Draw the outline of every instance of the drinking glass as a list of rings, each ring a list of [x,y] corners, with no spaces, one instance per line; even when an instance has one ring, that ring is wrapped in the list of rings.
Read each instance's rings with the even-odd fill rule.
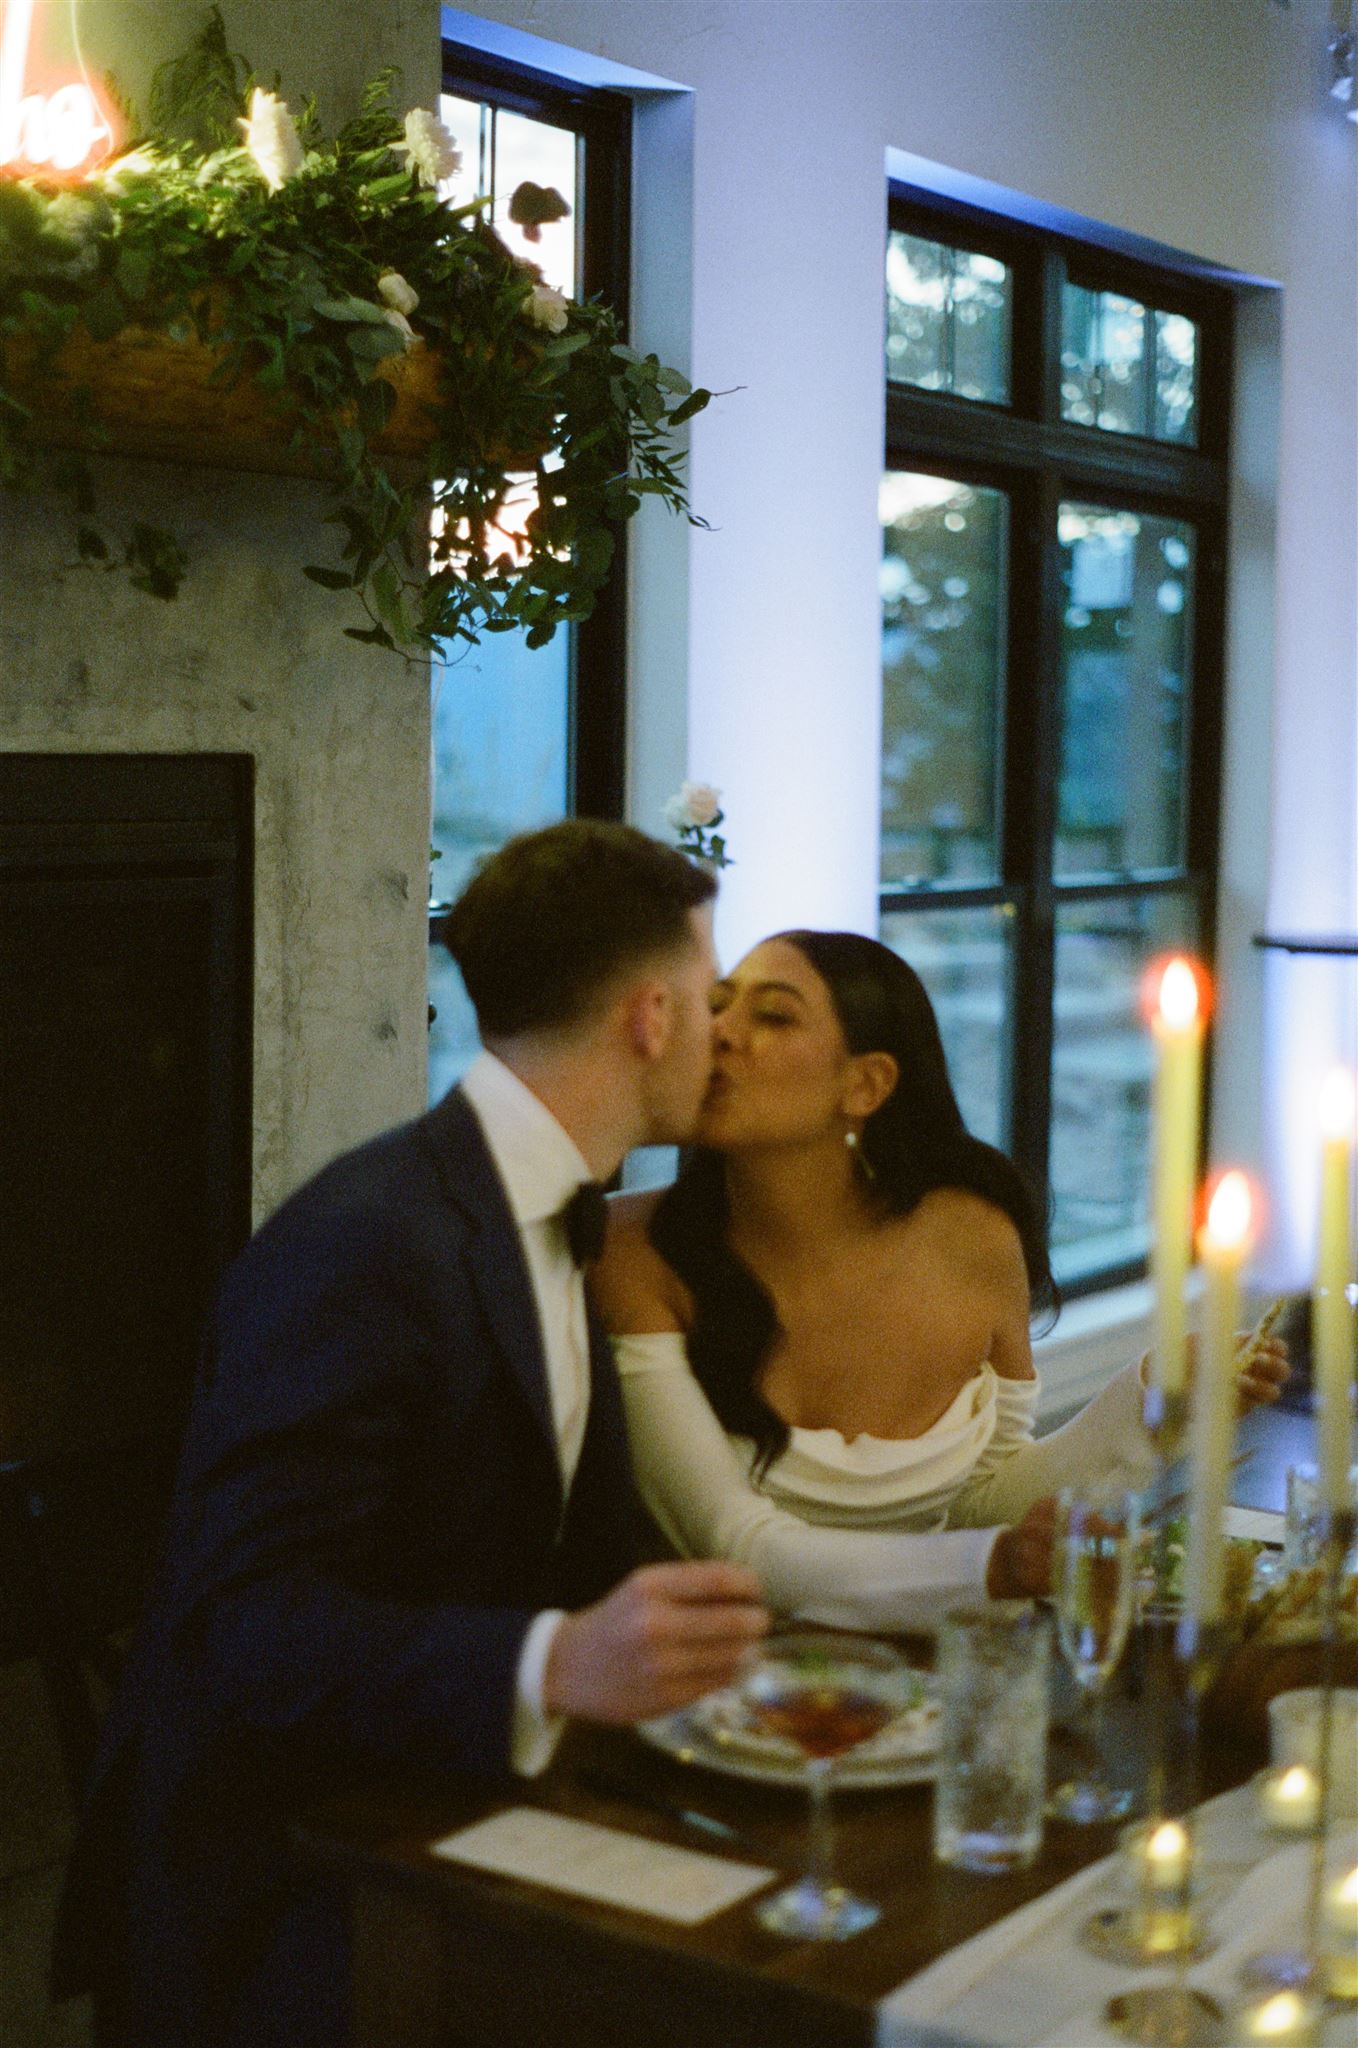
[[[976,1872],[999,1873],[1029,1866],[1041,1847],[1045,1787],[1050,1628],[1047,1616],[1026,1603],[995,1601],[982,1608],[953,1610],[944,1616],[939,1632],[938,1657],[942,1718],[940,1769],[935,1798],[934,1853],[940,1861]]]
[[[1286,1509],[1282,1563],[1286,1571],[1294,1572],[1313,1568],[1322,1562],[1328,1519],[1322,1500],[1318,1469],[1314,1464],[1289,1466],[1286,1477]],[[1350,1505],[1358,1510],[1358,1465],[1350,1470]],[[1347,1571],[1358,1569],[1358,1548],[1357,1544],[1344,1563]]]
[[[737,1685],[744,1712],[757,1729],[793,1742],[805,1758],[811,1805],[809,1866],[805,1876],[755,1908],[760,1923],[774,1933],[814,1940],[841,1940],[875,1923],[881,1908],[856,1896],[833,1879],[833,1839],[829,1800],[837,1759],[886,1728],[915,1698],[916,1679],[906,1659],[890,1645],[872,1638],[822,1631],[788,1629],[774,1632],[753,1652]]]
[[[1102,1726],[1105,1689],[1125,1646],[1133,1608],[1139,1511],[1135,1497],[1126,1493],[1097,1495],[1069,1488],[1060,1495],[1054,1562],[1054,1591],[1059,1645],[1080,1691],[1084,1735],[1093,1761],[1087,1773],[1070,1778],[1052,1790],[1047,1807],[1050,1817],[1082,1824],[1104,1822],[1126,1816],[1134,1795],[1109,1783],[1103,1761]]]

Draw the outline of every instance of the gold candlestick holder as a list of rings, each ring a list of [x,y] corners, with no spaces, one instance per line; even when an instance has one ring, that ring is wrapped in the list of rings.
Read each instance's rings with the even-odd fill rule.
[[[1147,1672],[1152,1740],[1147,1772],[1148,1817],[1129,1844],[1141,1878],[1137,1902],[1120,1913],[1099,1915],[1085,1928],[1087,1944],[1111,1958],[1135,1965],[1171,1965],[1170,1981],[1137,1987],[1110,1999],[1103,2014],[1108,2024],[1144,2048],[1219,2048],[1226,2038],[1226,2013],[1214,1998],[1185,1982],[1188,1967],[1214,1945],[1194,1906],[1196,1886],[1196,1838],[1191,1816],[1198,1788],[1197,1764],[1202,1703],[1229,1644],[1225,1626],[1187,1616],[1166,1599],[1170,1565],[1168,1516],[1162,1510],[1157,1516],[1154,1564],[1158,1627],[1147,1634]],[[1189,1409],[1187,1394],[1151,1387],[1145,1397],[1144,1424],[1158,1457],[1158,1492],[1185,1444]],[[1171,1743],[1181,1733],[1178,1753],[1189,1762],[1180,1800],[1169,1798]],[[1177,1820],[1171,1814],[1172,1804],[1184,1809]]]

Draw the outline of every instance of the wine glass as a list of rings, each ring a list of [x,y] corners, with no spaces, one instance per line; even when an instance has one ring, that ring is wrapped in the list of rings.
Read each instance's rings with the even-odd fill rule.
[[[1054,1593],[1059,1645],[1080,1691],[1084,1730],[1094,1761],[1087,1775],[1077,1775],[1056,1787],[1047,1801],[1051,1817],[1083,1824],[1113,1820],[1126,1815],[1132,1803],[1132,1793],[1112,1786],[1102,1763],[1102,1710],[1106,1685],[1122,1654],[1130,1625],[1135,1581],[1138,1511],[1136,1496],[1067,1489],[1060,1495],[1054,1562]]]
[[[814,1940],[841,1940],[875,1923],[881,1908],[854,1895],[833,1879],[833,1840],[828,1798],[837,1759],[886,1728],[916,1697],[917,1679],[906,1659],[889,1644],[869,1637],[805,1629],[775,1631],[752,1652],[736,1688],[747,1722],[758,1731],[790,1741],[802,1752],[811,1804],[809,1865],[805,1876],[755,1908],[760,1924],[778,1934]]]

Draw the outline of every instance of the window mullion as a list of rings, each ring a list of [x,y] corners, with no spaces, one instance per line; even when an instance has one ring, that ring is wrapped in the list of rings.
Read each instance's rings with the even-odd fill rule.
[[[1054,969],[1054,899],[1052,875],[1060,744],[1058,690],[1062,604],[1057,528],[1060,485],[1054,476],[1025,479],[1016,489],[1011,547],[1009,621],[1009,705],[1005,749],[1004,871],[1014,886],[1017,920],[1013,986],[1011,1094],[1013,1154],[1045,1202],[1049,1171]]]

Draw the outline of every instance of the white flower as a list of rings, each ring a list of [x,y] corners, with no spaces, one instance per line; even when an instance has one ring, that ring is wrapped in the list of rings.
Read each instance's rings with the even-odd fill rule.
[[[421,184],[432,188],[454,176],[461,167],[461,155],[449,131],[436,114],[423,109],[413,109],[405,116],[404,141],[393,146],[396,151],[406,155],[409,167],[416,172]]]
[[[407,350],[415,344],[418,338],[409,321],[400,310],[393,307],[384,310],[383,319],[402,336]]]
[[[419,305],[419,296],[402,275],[394,270],[382,272],[377,281],[377,293],[384,303],[402,316],[409,316]]]
[[[44,224],[53,242],[49,244],[48,261],[55,272],[72,281],[87,277],[98,269],[100,257],[96,239],[98,230],[108,211],[106,203],[65,188],[48,203]]]
[[[248,116],[238,121],[244,136],[244,146],[253,159],[270,191],[275,192],[302,168],[304,154],[294,121],[285,103],[273,94],[256,87],[252,94]]]
[[[555,334],[563,332],[568,325],[569,313],[569,301],[561,292],[549,285],[538,283],[533,286],[523,308],[525,316],[532,324]]]
[[[666,819],[675,830],[682,830],[686,827],[702,828],[714,824],[721,813],[721,792],[710,785],[685,781],[676,795],[670,798],[665,808]]]

